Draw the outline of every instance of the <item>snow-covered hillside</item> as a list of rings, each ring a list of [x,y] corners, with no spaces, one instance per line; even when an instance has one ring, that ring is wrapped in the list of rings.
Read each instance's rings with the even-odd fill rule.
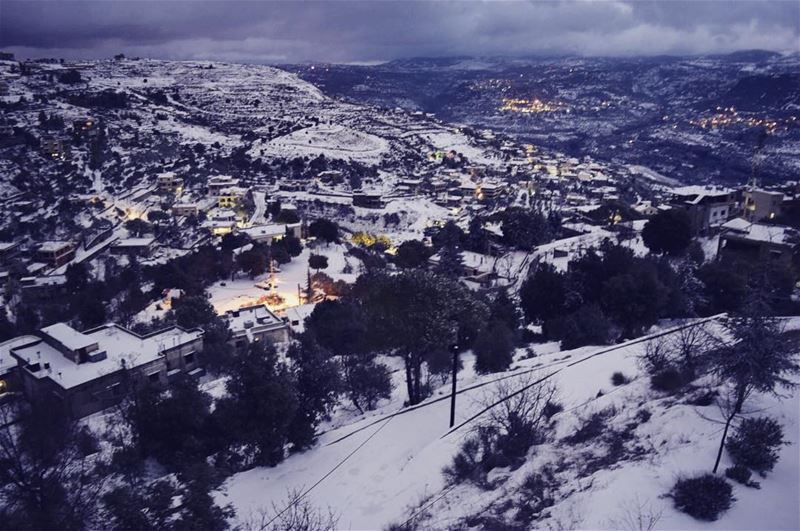
[[[785,397],[757,396],[752,408],[780,419],[790,445],[783,447],[777,469],[763,480],[761,491],[736,485],[734,507],[716,522],[703,523],[674,510],[665,496],[679,475],[711,470],[721,434],[720,413],[716,406],[691,404],[697,396],[714,390],[710,381],[683,396],[668,396],[651,390],[636,361],[648,342],[664,335],[664,331],[612,347],[586,347],[562,353],[554,343],[533,346],[536,356],[520,351],[513,369],[504,375],[475,376],[470,355],[460,376],[455,430],[448,430],[449,386],[442,387],[430,399],[416,407],[402,409],[400,394],[376,412],[339,426],[336,417],[313,449],[291,457],[274,468],[258,468],[232,476],[218,494],[218,502],[233,503],[240,520],[282,505],[288,491],[303,492],[315,506],[328,507],[340,516],[339,526],[344,529],[375,529],[412,519],[424,529],[441,529],[463,525],[463,518],[511,512],[524,477],[548,464],[557,468],[558,495],[547,516],[536,522],[535,528],[564,529],[618,529],[630,512],[641,508],[661,515],[656,529],[798,529],[800,518],[795,510],[800,488],[797,445],[800,435],[797,394]],[[555,439],[530,450],[527,462],[517,470],[495,470],[492,490],[484,490],[469,484],[447,485],[442,472],[468,434],[486,418],[486,414],[472,418],[497,396],[498,389],[507,393],[544,378],[556,383],[563,412],[556,415]],[[631,435],[621,454],[610,459],[603,438],[573,445],[564,441],[593,412],[608,411],[603,430]],[[611,378],[618,371],[631,380],[620,386],[612,385]],[[711,319],[706,326],[710,332],[719,333],[719,325]]]

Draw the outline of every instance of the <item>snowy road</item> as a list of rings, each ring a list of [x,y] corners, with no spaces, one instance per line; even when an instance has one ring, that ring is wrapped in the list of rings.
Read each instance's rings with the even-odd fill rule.
[[[253,197],[255,205],[255,210],[250,220],[250,226],[266,223],[265,217],[266,209],[265,196],[265,192],[261,191],[257,191],[253,190]]]

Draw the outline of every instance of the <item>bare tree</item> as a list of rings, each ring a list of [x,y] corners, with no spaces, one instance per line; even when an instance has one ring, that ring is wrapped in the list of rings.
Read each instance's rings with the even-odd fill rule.
[[[557,387],[551,379],[536,383],[542,376],[537,373],[529,373],[516,378],[501,380],[490,394],[490,403],[494,403],[502,399],[505,399],[489,411],[488,420],[490,424],[506,434],[517,434],[521,431],[525,431],[536,439],[541,437],[550,419],[551,407],[557,402],[558,392]]]
[[[658,506],[652,506],[649,502],[643,501],[637,495],[634,499],[623,502],[620,506],[620,515],[616,518],[610,520],[606,526],[610,529],[616,529],[622,531],[652,531],[660,520],[664,510]]]
[[[289,490],[285,504],[282,508],[273,503],[271,508],[258,510],[249,518],[236,527],[236,531],[335,531],[338,527],[339,516],[329,507],[325,510],[319,509],[308,500],[300,490]]]

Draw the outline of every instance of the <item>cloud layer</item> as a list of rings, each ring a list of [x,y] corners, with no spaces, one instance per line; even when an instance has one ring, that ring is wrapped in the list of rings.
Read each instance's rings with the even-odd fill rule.
[[[800,51],[800,2],[778,0],[546,1],[512,2],[490,1],[337,1],[323,2],[239,1],[188,1],[104,0],[74,1],[0,0],[0,48],[28,57],[104,58],[120,52],[128,55],[172,59],[208,59],[245,62],[277,62],[318,61],[341,62],[376,61],[415,56],[580,54],[589,56],[722,53],[745,49]]]

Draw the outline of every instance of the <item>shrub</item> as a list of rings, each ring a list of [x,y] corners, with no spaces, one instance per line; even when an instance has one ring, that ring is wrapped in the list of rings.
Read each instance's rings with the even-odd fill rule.
[[[676,508],[699,520],[715,521],[719,515],[729,509],[734,500],[731,486],[724,478],[708,473],[696,477],[679,479],[674,486],[670,495]]]
[[[658,391],[672,393],[678,390],[684,386],[685,382],[683,375],[679,370],[673,367],[669,367],[656,373],[651,376],[651,387]]]
[[[751,481],[752,473],[748,468],[740,465],[736,465],[727,468],[725,472],[725,476],[743,485],[756,488],[760,488],[760,483],[753,481]]]
[[[642,409],[637,412],[636,416],[636,420],[640,423],[644,423],[649,421],[652,416],[652,414],[649,410],[645,409]]]
[[[777,449],[783,442],[783,431],[781,425],[774,419],[767,417],[759,417],[750,419],[744,419],[735,433],[727,443],[727,449],[734,463],[751,469],[763,475],[772,469],[779,458]]]
[[[581,425],[573,435],[567,438],[567,442],[574,444],[586,442],[597,437],[602,434],[606,424],[606,420],[616,414],[616,410],[612,407],[607,408],[593,413],[583,421]]]
[[[545,321],[543,328],[545,335],[550,339],[561,340],[561,346],[565,351],[587,345],[598,345],[607,343],[610,335],[611,323],[595,303],[583,306],[572,314]]]
[[[716,390],[711,390],[709,391],[703,392],[698,395],[693,397],[690,401],[691,404],[696,406],[705,407],[710,405],[714,403],[714,399],[718,394]]]
[[[515,517],[517,521],[526,522],[530,522],[540,513],[545,509],[555,504],[555,494],[558,486],[556,480],[553,470],[549,467],[544,467],[541,471],[528,474],[523,480],[520,486],[521,502]]]
[[[621,372],[615,372],[612,376],[611,380],[613,385],[618,386],[626,384],[630,382],[630,379]]]

